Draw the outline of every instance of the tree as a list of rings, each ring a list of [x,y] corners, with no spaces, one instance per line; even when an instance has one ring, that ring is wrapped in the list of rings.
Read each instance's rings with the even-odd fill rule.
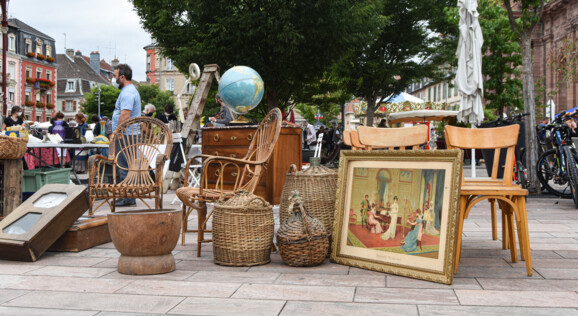
[[[522,75],[524,102],[524,111],[530,113],[529,119],[526,121],[525,130],[527,152],[528,176],[530,184],[529,189],[535,192],[540,192],[540,186],[534,166],[536,165],[538,152],[536,138],[536,124],[535,103],[533,73],[532,50],[531,39],[535,27],[541,19],[543,12],[546,0],[513,0],[521,14],[520,18],[515,18],[512,3],[507,0],[504,3],[508,12],[509,22],[515,38],[521,46],[522,54]]]
[[[141,102],[143,109],[146,104],[152,104],[155,106],[157,115],[164,113],[164,106],[168,104],[174,109],[176,104],[172,98],[172,93],[169,91],[160,91],[159,86],[154,84],[152,85],[138,85],[137,89],[141,98]]]
[[[409,84],[426,77],[436,78],[441,74],[436,72],[437,68],[441,61],[447,59],[447,46],[442,44],[456,40],[452,34],[457,34],[457,25],[452,27],[446,20],[443,11],[445,6],[455,5],[455,1],[437,0],[383,0],[373,2],[367,8],[365,19],[369,25],[376,25],[371,32],[372,39],[363,45],[352,46],[348,52],[335,67],[336,75],[349,79],[346,83],[347,91],[357,96],[364,98],[367,103],[367,125],[372,125],[376,104],[382,103],[388,97],[405,89]],[[432,32],[442,32],[443,36],[431,36]]]
[[[102,116],[107,116],[111,119],[115,107],[116,101],[121,91],[109,85],[100,85],[100,101],[101,103],[100,112]],[[89,115],[98,114],[98,87],[93,87],[90,92],[85,95],[85,102],[82,104],[83,108],[83,113]]]
[[[192,1],[170,0],[132,0],[145,30],[151,33],[162,49],[162,54],[172,59],[179,69],[188,69],[189,63],[195,62],[201,65],[215,63],[225,70],[234,65],[246,65],[256,70],[265,82],[265,99],[269,109],[274,107],[287,105],[295,91],[299,91],[304,85],[320,79],[327,68],[348,48],[366,35],[357,31],[357,25],[361,25],[364,21],[356,20],[353,14],[357,8],[363,6],[363,1],[343,0],[319,0],[315,1],[301,0],[288,1],[282,0],[254,1],[228,0],[202,0]]]

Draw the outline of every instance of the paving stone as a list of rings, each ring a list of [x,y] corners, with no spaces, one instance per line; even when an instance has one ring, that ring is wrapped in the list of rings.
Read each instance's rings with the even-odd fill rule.
[[[418,305],[419,315],[422,316],[438,316],[455,315],[468,316],[491,315],[527,316],[559,315],[575,316],[578,315],[578,311],[574,309],[562,308],[534,308],[512,307],[501,307],[479,306],[454,306],[432,305]]]
[[[284,285],[254,284],[243,284],[231,298],[262,299],[285,300],[306,300],[311,301],[352,302],[355,290],[355,287],[318,286]]]
[[[321,315],[328,316],[357,315],[404,316],[419,316],[416,305],[386,304],[356,303],[346,303],[334,302],[330,303],[324,302],[316,302],[288,301],[279,316],[301,315],[299,316],[317,316]]]
[[[539,258],[532,260],[532,265],[534,269],[541,268],[555,268],[574,269],[578,269],[578,259],[543,259]],[[509,263],[514,267],[525,267],[525,261],[519,261],[516,263]]]
[[[248,271],[250,267],[239,267],[223,266],[215,264],[211,259],[211,261],[201,260],[196,261],[192,260],[182,260],[176,264],[177,270],[200,271],[232,271],[241,272]]]
[[[282,274],[280,278],[274,283],[279,284],[310,285],[333,286],[345,286],[368,287],[384,287],[386,278],[385,274],[377,276],[361,275],[340,275],[318,274],[297,274]]]
[[[194,271],[174,270],[176,271],[168,273],[152,275],[132,275],[122,274],[115,271],[101,277],[101,279],[120,279],[141,280],[145,280],[149,279],[156,280],[154,279],[161,280],[173,280],[175,281],[180,280],[184,280],[198,272]]]
[[[528,291],[578,291],[578,280],[563,280],[541,279],[503,279],[479,278],[478,281],[484,290],[492,290],[521,291],[519,290]]]
[[[545,238],[536,238],[530,237],[530,243],[531,245],[536,244],[550,244],[554,243],[565,244],[578,244],[577,240],[573,238],[555,238],[551,237]]]
[[[496,258],[480,258],[462,257],[460,261],[460,267],[479,266],[485,267],[489,266],[500,267],[510,267],[509,263],[507,262],[505,258],[498,257]]]
[[[458,278],[454,277],[452,285],[449,285],[421,280],[404,277],[400,276],[388,275],[387,278],[386,284],[388,288],[395,288],[434,289],[482,289],[476,279],[472,278]]]
[[[2,304],[30,292],[31,291],[21,290],[20,290],[0,289],[0,304]]]
[[[0,275],[0,289],[5,288],[9,288],[11,285],[19,283],[25,280],[31,276],[11,275]]]
[[[250,272],[218,271],[199,271],[192,276],[186,279],[187,281],[200,282],[214,282],[237,283],[267,283],[272,284],[279,278],[280,274],[278,273],[260,272],[256,273]]]
[[[578,250],[578,243],[572,244],[559,244],[554,241],[550,243],[534,244],[530,241],[530,247],[532,252],[535,250],[551,250],[555,251],[560,250]]]
[[[282,300],[258,300],[238,299],[196,298],[188,298],[171,310],[168,314],[197,315],[240,315],[263,316],[277,316],[286,302]]]
[[[32,271],[26,273],[26,275],[39,275],[54,276],[58,276],[83,277],[90,278],[95,277],[97,278],[110,273],[117,269],[103,268],[75,267],[68,267],[48,266]]]
[[[328,258],[324,262],[317,266],[309,267],[300,267],[298,268],[292,267],[284,263],[278,255],[271,257],[271,263],[265,265],[252,267],[248,270],[251,272],[271,272],[280,273],[317,274],[340,274],[344,275],[349,273],[349,266],[335,264],[331,264]]]
[[[139,313],[134,313],[114,312],[101,312],[96,315],[97,316],[158,316],[165,315],[167,314],[163,314]]]
[[[203,251],[201,257],[197,257],[196,252],[197,254],[196,250],[192,251],[193,250],[189,251],[185,251],[181,251],[177,254],[175,255],[175,259],[182,260],[191,260],[196,261],[200,260],[213,261],[213,254],[211,250],[211,252]]]
[[[163,296],[141,295],[106,294],[92,293],[80,293],[45,291],[35,291],[23,295],[4,304],[4,306],[11,306],[76,310],[83,310],[121,312],[144,313],[165,313],[173,308],[185,298],[183,297],[169,297]]]
[[[576,250],[556,250],[558,251],[554,251],[562,257],[568,259],[578,259],[578,251]]]
[[[92,266],[92,267],[101,268],[108,268],[117,269],[119,259],[117,258],[108,258],[101,262]]]
[[[43,267],[27,264],[17,264],[13,262],[9,263],[6,263],[6,261],[0,261],[0,274],[3,275],[17,275],[26,273],[32,271],[41,269]]]
[[[129,280],[94,279],[82,277],[64,277],[42,276],[30,276],[20,282],[10,285],[9,288],[14,289],[32,290],[51,291],[81,292],[102,293],[112,293],[133,281]]]
[[[0,316],[91,316],[100,313],[97,311],[64,310],[60,309],[38,309],[18,307],[6,307],[0,306]]]
[[[506,278],[504,279],[513,278],[543,278],[535,273],[534,272],[532,277],[528,277],[525,266],[515,267],[505,267],[485,266],[466,266],[462,267],[461,264],[455,277],[466,278]]]
[[[348,275],[362,275],[377,276],[375,277],[382,276],[387,276],[387,274],[383,272],[370,270],[358,268],[356,267],[351,267],[350,266]]]
[[[93,257],[80,257],[70,261],[70,257],[51,255],[43,255],[38,261],[31,263],[32,265],[45,266],[64,266],[83,267],[87,267],[92,266],[108,259],[105,258]]]
[[[110,258],[119,258],[120,254],[114,247],[110,248],[98,248],[103,246],[99,246],[94,248],[88,249],[81,252],[64,252],[54,253],[54,256],[65,257],[92,257],[99,258],[97,257]]]
[[[540,268],[536,268],[535,270],[546,279],[571,279],[575,280],[578,279],[578,269],[560,269]]]
[[[564,291],[557,292],[531,291],[513,291],[473,290],[454,290],[457,296],[461,305],[492,306],[505,306],[528,307],[570,307],[574,308],[578,307],[578,295],[576,292]]]
[[[160,280],[136,280],[115,292],[115,293],[146,295],[171,296],[209,297],[229,297],[238,289],[241,284],[239,283],[213,283],[205,282],[201,283],[193,282],[164,281]]]
[[[417,302],[425,304],[450,304],[455,305],[459,304],[453,290],[449,289],[415,289],[393,288],[358,288],[355,294],[355,302],[380,303],[405,304],[413,305]]]

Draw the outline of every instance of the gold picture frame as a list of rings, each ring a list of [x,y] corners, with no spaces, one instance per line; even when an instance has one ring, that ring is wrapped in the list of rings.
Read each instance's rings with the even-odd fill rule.
[[[331,260],[337,263],[372,270],[441,283],[451,284],[453,280],[453,266],[455,258],[455,249],[459,194],[462,171],[462,151],[458,150],[382,150],[378,151],[342,151],[340,157],[336,207],[333,231]],[[366,168],[367,177],[357,177],[355,168]],[[411,171],[411,182],[407,182],[407,171]],[[401,180],[400,173],[402,169],[406,176]]]

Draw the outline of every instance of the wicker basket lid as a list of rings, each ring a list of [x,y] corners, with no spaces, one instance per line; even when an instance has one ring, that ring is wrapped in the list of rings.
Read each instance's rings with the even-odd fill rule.
[[[297,168],[295,164],[292,164],[287,174],[287,175],[300,176],[337,176],[337,170],[329,168],[322,166],[312,166],[306,169],[297,172]]]
[[[220,201],[215,203],[217,208],[232,208],[239,209],[243,208],[254,209],[268,209],[272,207],[267,201],[260,197],[249,192],[245,191],[238,191],[234,196],[226,201]]]

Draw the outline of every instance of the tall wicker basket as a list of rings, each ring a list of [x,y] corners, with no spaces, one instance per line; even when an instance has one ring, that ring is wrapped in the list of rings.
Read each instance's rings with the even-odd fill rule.
[[[28,140],[24,138],[13,137],[5,136],[0,135],[0,159],[19,159],[23,157],[25,153],[27,148],[27,144]]]
[[[289,205],[289,199],[292,191],[296,190],[300,192],[303,200],[303,205],[309,215],[321,221],[330,237],[332,235],[338,176],[336,171],[322,166],[313,166],[305,170],[297,172],[296,165],[291,165],[290,169],[286,176],[286,181],[282,193],[279,212],[280,214],[280,222],[282,223],[290,217],[287,209]]]
[[[250,266],[266,264],[270,262],[270,256],[274,233],[274,222],[272,206],[262,198],[247,192],[239,192],[226,202],[217,202],[214,207],[212,225],[213,232],[212,236],[213,240],[214,262],[221,265],[232,266]]]
[[[323,262],[328,254],[329,248],[329,235],[320,221],[308,215],[302,204],[303,202],[298,191],[293,191],[291,201],[292,201],[287,212],[291,212],[292,214],[289,219],[285,220],[281,225],[277,233],[277,244],[281,257],[285,263],[291,266],[314,266]]]

